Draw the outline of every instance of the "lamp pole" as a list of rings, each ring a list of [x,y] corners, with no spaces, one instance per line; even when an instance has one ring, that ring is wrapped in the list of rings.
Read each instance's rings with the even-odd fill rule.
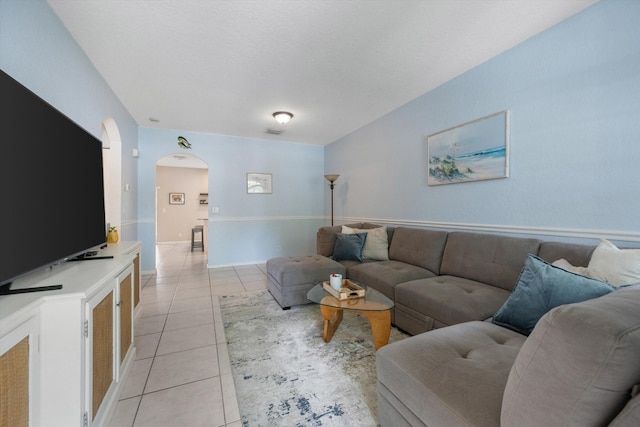
[[[333,198],[334,182],[338,179],[339,175],[340,174],[328,174],[323,176],[330,182],[331,196],[331,226],[335,225],[334,224],[334,207]]]

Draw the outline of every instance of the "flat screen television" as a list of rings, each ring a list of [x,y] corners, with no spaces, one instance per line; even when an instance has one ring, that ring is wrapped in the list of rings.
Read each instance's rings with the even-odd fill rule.
[[[105,243],[106,238],[102,152],[102,142],[96,138],[3,71],[0,70],[0,281],[0,287],[8,288],[8,284],[20,276],[82,254]]]

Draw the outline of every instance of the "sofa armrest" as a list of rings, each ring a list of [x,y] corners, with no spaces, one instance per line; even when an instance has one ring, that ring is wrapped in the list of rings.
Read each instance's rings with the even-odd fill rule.
[[[505,390],[501,418],[501,426],[585,426],[606,425],[616,417],[628,401],[629,394],[635,384],[640,383],[640,366],[637,362],[640,351],[640,285],[620,289],[598,298],[578,303],[556,307],[542,317],[520,351],[511,370]]]
[[[316,242],[317,246],[317,254],[328,257],[332,257],[337,234],[341,232],[342,228],[342,224],[338,226],[324,226],[319,228],[317,232],[317,238]],[[354,223],[352,224],[344,224],[351,228],[363,228],[363,223]],[[367,224],[367,228],[374,228],[372,224]]]

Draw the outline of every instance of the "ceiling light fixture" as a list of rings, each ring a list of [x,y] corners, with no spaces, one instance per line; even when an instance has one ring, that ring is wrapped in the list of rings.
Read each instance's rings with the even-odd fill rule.
[[[280,111],[272,114],[276,121],[281,124],[285,124],[289,122],[293,117],[293,114],[288,112]]]

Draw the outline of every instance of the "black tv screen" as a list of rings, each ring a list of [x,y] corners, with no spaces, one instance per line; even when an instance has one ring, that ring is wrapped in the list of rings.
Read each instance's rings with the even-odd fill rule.
[[[0,234],[0,287],[25,274],[83,253],[106,242],[102,147],[100,141],[0,69],[0,226],[2,230]]]

